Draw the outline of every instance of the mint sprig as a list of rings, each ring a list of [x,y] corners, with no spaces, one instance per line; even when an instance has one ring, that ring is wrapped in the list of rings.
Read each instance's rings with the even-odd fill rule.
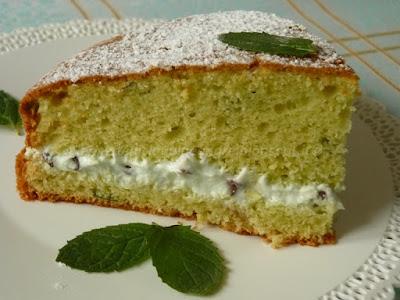
[[[18,100],[13,97],[9,94],[2,90],[0,90],[0,125],[8,126],[13,128],[21,135],[22,123],[18,110],[19,108],[19,104]]]
[[[302,38],[298,38],[274,35],[266,33],[254,32],[228,32],[230,33],[219,34],[218,39],[222,42],[239,49],[254,52],[260,52],[284,56],[289,56],[302,57],[314,55],[318,53],[318,48],[314,45],[312,40]]]
[[[64,247],[60,249],[56,261],[61,262],[73,268],[90,272],[104,272],[121,271],[141,263],[150,257],[162,281],[180,292],[199,295],[209,295],[217,291],[221,285],[226,274],[225,262],[219,251],[209,239],[192,230],[187,226],[178,225],[167,227],[162,227],[155,224],[151,225],[139,223],[131,223],[112,226],[96,229],[83,233],[67,243]]]

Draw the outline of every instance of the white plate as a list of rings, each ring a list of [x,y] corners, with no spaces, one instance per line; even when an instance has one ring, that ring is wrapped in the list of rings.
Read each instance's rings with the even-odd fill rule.
[[[323,295],[343,282],[361,266],[371,254],[380,240],[387,225],[394,199],[391,175],[388,165],[379,145],[367,126],[356,117],[350,139],[347,172],[347,191],[342,195],[346,210],[341,212],[337,224],[338,244],[332,246],[310,247],[292,246],[275,251],[259,238],[236,235],[213,227],[203,228],[202,233],[217,243],[228,261],[230,270],[226,284],[212,299],[285,299],[310,300]],[[27,202],[20,200],[15,188],[14,160],[17,153],[23,146],[23,137],[16,136],[13,132],[1,129],[0,134],[0,298],[9,300],[20,299],[98,299],[186,299],[186,295],[180,294],[161,282],[149,260],[140,266],[121,273],[105,274],[89,274],[60,266],[54,261],[58,250],[69,239],[86,230],[107,225],[132,222],[156,222],[164,225],[174,224],[183,220],[113,209],[61,203]],[[0,56],[0,88],[20,97],[41,75],[50,70],[51,66],[101,38],[88,37],[59,40],[19,50]]]

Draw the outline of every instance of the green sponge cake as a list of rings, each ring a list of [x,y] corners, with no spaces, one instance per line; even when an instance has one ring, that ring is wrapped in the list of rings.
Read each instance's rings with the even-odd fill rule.
[[[64,201],[130,209],[150,213],[191,218],[236,232],[262,236],[276,247],[294,243],[317,245],[336,242],[333,227],[334,214],[343,207],[336,194],[344,188],[346,137],[349,132],[353,101],[358,92],[358,78],[328,44],[306,31],[304,27],[286,19],[262,12],[235,11],[193,16],[152,24],[94,46],[59,65],[44,77],[25,95],[20,109],[27,135],[25,147],[17,157],[17,183],[22,199],[29,200]],[[316,55],[302,58],[244,51],[221,42],[218,35],[229,32],[264,32],[275,35],[310,39],[319,51]]]

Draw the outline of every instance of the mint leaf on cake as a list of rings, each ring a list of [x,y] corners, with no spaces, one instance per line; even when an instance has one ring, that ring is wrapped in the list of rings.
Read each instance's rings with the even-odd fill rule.
[[[211,241],[196,231],[191,230],[189,226],[176,225],[168,227],[164,227],[154,224],[133,223],[110,226],[92,230],[79,235],[60,249],[56,261],[64,263],[72,268],[90,272],[103,272],[122,271],[139,264],[151,257],[159,277],[171,287],[183,293],[202,295],[208,295],[216,292],[221,286],[226,274],[225,261],[219,251]]]
[[[312,40],[307,39],[274,35],[263,32],[230,32],[219,35],[219,40],[227,44],[243,50],[255,52],[261,52],[285,56],[291,56],[302,57],[314,55],[318,52],[318,48],[314,45]]]
[[[0,125],[3,125],[14,128],[19,134],[22,127],[22,122],[18,111],[19,107],[19,101],[9,94],[2,90],[0,90]]]

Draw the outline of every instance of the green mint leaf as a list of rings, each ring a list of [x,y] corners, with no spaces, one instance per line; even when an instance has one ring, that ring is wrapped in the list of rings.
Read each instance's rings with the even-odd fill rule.
[[[56,261],[61,262],[71,267],[89,272],[104,272],[121,271],[138,264],[149,258],[149,249],[148,236],[151,232],[154,226],[140,223],[134,223],[130,224],[123,224],[96,229],[83,233],[67,243],[64,247],[60,249]]]
[[[178,225],[165,228],[157,226],[153,232],[150,239],[150,251],[153,264],[157,270],[159,278],[171,287],[181,292],[185,293],[201,295],[207,295],[215,293],[221,285],[224,279],[226,271],[224,260],[217,249],[210,240],[195,231],[191,230],[189,226],[180,226]]]
[[[394,287],[395,296],[394,300],[400,300],[400,287]]]
[[[19,102],[13,97],[4,91],[0,89],[0,125],[4,125],[9,126],[17,130],[18,134],[19,133],[21,132],[22,124],[18,109],[19,109]]]
[[[138,264],[151,256],[153,263],[162,281],[180,292],[201,295],[209,295],[217,291],[222,284],[226,274],[225,261],[211,241],[188,227],[179,225],[168,227],[162,227],[156,224],[150,225],[139,223],[131,223],[112,226],[96,229],[83,233],[67,243],[64,247],[60,249],[56,261],[61,262],[73,268],[83,270],[87,272],[104,272],[121,271]]]
[[[273,35],[267,33],[253,32],[230,32],[219,35],[219,40],[229,45],[243,50],[255,52],[261,52],[284,56],[288,56],[303,57],[317,54],[318,48],[314,45],[312,40],[301,38],[297,38]]]

